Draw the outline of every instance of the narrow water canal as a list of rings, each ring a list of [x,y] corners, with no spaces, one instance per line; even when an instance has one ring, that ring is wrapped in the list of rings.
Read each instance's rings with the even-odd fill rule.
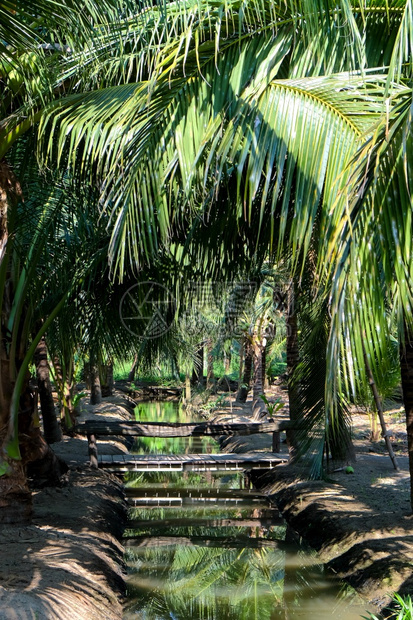
[[[125,538],[128,596],[123,619],[162,620],[285,620],[298,619],[321,620],[327,619],[358,620],[366,611],[366,605],[360,602],[355,594],[332,579],[318,562],[314,553],[300,546],[278,513],[258,491],[245,489],[243,474],[188,473],[130,474],[126,481],[126,492],[131,506]],[[140,438],[135,445],[134,452],[168,454],[218,452],[218,444],[212,438]],[[172,402],[140,404],[136,412],[136,419],[189,422],[184,411]]]

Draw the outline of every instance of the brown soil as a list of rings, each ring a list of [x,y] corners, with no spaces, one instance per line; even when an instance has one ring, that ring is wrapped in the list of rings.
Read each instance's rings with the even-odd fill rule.
[[[0,526],[0,620],[118,620],[122,618],[122,597],[124,593],[123,566],[123,550],[120,540],[126,517],[126,507],[122,486],[117,478],[103,471],[92,470],[86,465],[88,457],[87,440],[81,437],[65,437],[63,441],[52,446],[57,455],[69,463],[70,469],[60,487],[50,487],[35,491],[33,498],[33,518],[31,526]],[[97,419],[102,418],[125,419],[130,417],[127,400],[114,396],[95,408],[84,403],[79,421],[83,421],[92,415]],[[117,453],[127,451],[122,442],[101,442],[100,449],[102,453]]]

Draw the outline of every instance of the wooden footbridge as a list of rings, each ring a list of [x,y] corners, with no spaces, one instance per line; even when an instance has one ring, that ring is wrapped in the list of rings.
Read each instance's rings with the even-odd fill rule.
[[[88,421],[75,427],[75,432],[87,435],[89,444],[89,453],[90,465],[95,468],[104,468],[110,471],[122,473],[127,471],[146,472],[192,471],[196,472],[213,471],[234,471],[256,469],[271,469],[288,460],[287,456],[279,454],[280,432],[290,427],[289,421],[277,422],[226,423],[216,424],[207,422],[193,423],[171,423],[128,421],[122,422]],[[170,438],[175,437],[184,437],[250,435],[259,433],[273,433],[273,452],[268,453],[259,452],[242,454],[227,453],[211,454],[189,454],[173,455],[146,454],[98,455],[97,438],[104,436],[125,436]]]
[[[128,487],[125,489],[126,499],[129,505],[148,508],[163,506],[161,507],[197,506],[201,505],[205,508],[209,505],[217,506],[238,507],[242,506],[255,507],[259,507],[263,505],[267,505],[267,498],[265,494],[257,492],[253,492],[249,489],[230,489],[217,487],[197,488],[191,487],[181,488],[147,487]]]
[[[177,545],[184,546],[210,547],[217,548],[243,549],[247,548],[252,549],[261,549],[265,548],[276,549],[287,551],[295,550],[295,546],[290,543],[281,540],[262,538],[254,538],[246,536],[207,537],[205,536],[184,536],[174,535],[153,537],[155,536],[134,536],[128,537],[127,535],[123,537],[125,545],[130,548],[152,548],[173,546]]]

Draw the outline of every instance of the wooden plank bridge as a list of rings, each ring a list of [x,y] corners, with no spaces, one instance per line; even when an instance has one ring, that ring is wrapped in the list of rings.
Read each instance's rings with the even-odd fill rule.
[[[267,498],[265,494],[254,492],[247,490],[220,488],[195,488],[191,487],[184,489],[167,489],[159,487],[126,487],[125,492],[127,501],[131,506],[148,507],[168,507],[195,506],[199,504],[206,506],[209,502],[215,505],[236,506],[256,506],[267,505]]]
[[[272,453],[261,453],[231,454],[221,453],[219,454],[189,454],[171,455],[149,454],[138,455],[134,454],[116,455],[104,455],[98,456],[98,467],[114,472],[169,472],[176,471],[181,472],[190,471],[194,472],[217,471],[236,471],[254,469],[271,469],[288,460],[287,457]]]
[[[230,518],[217,518],[199,517],[191,518],[191,526],[195,527],[220,528],[232,528],[236,527],[240,528],[249,527],[259,528],[263,527],[268,528],[275,525],[285,525],[284,518],[279,515],[271,514],[271,517],[251,518],[242,518],[238,517]],[[131,531],[138,529],[150,528],[152,532],[157,529],[164,531],[166,527],[178,527],[182,526],[182,517],[178,518],[148,519],[147,520],[139,519],[129,519],[127,529]],[[130,538],[134,536],[133,534],[129,535],[125,533],[125,538]]]
[[[89,443],[89,455],[91,467],[101,468],[120,473],[129,471],[142,472],[151,472],[191,471],[195,472],[214,471],[235,471],[255,469],[271,469],[288,460],[287,456],[279,454],[280,431],[291,427],[288,421],[276,422],[226,423],[216,424],[208,422],[190,423],[145,422],[133,421],[115,422],[97,421],[88,421],[75,427],[75,432],[87,435]],[[152,454],[98,455],[96,439],[102,436],[129,436],[173,438],[171,437],[250,435],[259,433],[273,433],[273,453],[217,454],[194,454],[166,455]]]
[[[282,540],[262,538],[254,538],[246,536],[209,537],[201,536],[181,536],[177,535],[161,536],[156,537],[152,536],[132,536],[124,535],[124,544],[130,548],[149,548],[166,547],[178,545],[185,546],[197,546],[219,548],[236,548],[240,549],[251,548],[260,549],[264,548],[271,549],[278,549],[288,551],[295,547],[291,544]]]

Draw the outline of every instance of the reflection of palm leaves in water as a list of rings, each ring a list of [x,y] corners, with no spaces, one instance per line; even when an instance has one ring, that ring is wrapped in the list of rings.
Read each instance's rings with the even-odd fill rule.
[[[169,422],[176,421],[187,421],[182,418],[184,413],[177,403],[169,401],[163,402],[150,402],[140,403],[135,409],[135,415],[137,420],[144,421],[165,421]]]
[[[134,452],[144,453],[171,454],[176,454],[190,452],[207,452],[212,448],[213,453],[217,445],[216,441],[210,437],[187,437],[167,438],[160,438],[142,437],[136,439],[135,443]],[[175,402],[152,402],[140,403],[135,409],[135,419],[139,421],[174,422],[194,422],[193,416],[187,413]]]
[[[147,575],[149,565],[165,566],[166,554],[170,560],[170,568],[162,570],[165,583],[161,592],[158,588],[151,601],[145,600],[145,618],[187,618],[218,619],[224,617],[230,619],[267,620],[282,600],[283,564],[283,552],[264,549],[257,550],[247,549],[240,550],[177,546],[174,550],[168,552],[164,549],[147,550],[139,554]]]

